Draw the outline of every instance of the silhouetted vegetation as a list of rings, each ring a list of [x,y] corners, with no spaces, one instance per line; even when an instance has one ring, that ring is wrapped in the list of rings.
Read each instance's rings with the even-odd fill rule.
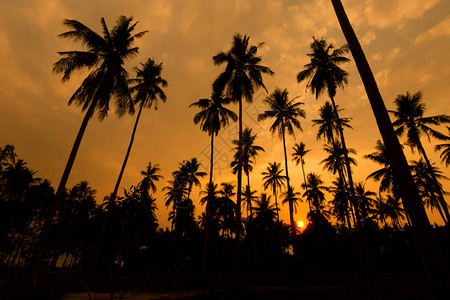
[[[270,280],[261,279],[260,285],[294,286],[314,284],[308,276],[363,272],[374,289],[380,281],[371,282],[375,273],[409,274],[422,284],[425,272],[420,258],[423,254],[413,241],[415,222],[403,205],[405,196],[401,191],[401,180],[393,169],[393,156],[383,142],[377,140],[374,152],[363,156],[381,166],[366,177],[380,184],[377,192],[367,190],[365,182],[353,183],[352,169],[357,168],[356,151],[346,145],[343,129],[351,129],[351,118],[338,116],[345,110],[335,103],[336,90],[347,83],[348,73],[339,66],[350,61],[347,44],[337,49],[323,39],[312,39],[310,61],[297,76],[297,82],[308,81],[307,85],[317,98],[326,91],[331,101],[322,105],[313,121],[319,140],[324,140],[322,167],[333,176],[332,182],[325,182],[322,175],[305,171],[309,150],[303,142],[293,145],[292,161],[301,166],[303,183],[291,181],[288,171],[288,135],[301,134],[300,118],[306,118],[304,104],[289,96],[287,90],[278,88],[264,99],[265,109],[258,117],[258,121],[271,120],[270,133],[278,133],[283,144],[284,171],[278,162],[267,162],[262,183],[250,180],[258,153],[269,150],[257,145],[257,134],[242,124],[244,100],[252,102],[255,91],[264,86],[262,75],[274,75],[270,68],[262,65],[257,51],[262,44],[252,46],[247,35],[235,34],[230,50],[213,56],[214,65],[226,65],[212,86],[211,99],[200,99],[189,106],[200,109],[192,119],[210,138],[210,173],[202,172],[200,161],[195,157],[180,162],[170,178],[163,178],[158,164],[149,161],[140,173],[142,179],[120,192],[120,184],[131,150],[143,108],[156,108],[158,99],[166,101],[165,87],[168,83],[161,77],[162,64],[149,59],[136,70],[136,78],[129,81],[124,61],[138,54],[138,48],[131,45],[146,32],[132,34],[136,25],[131,18],[120,17],[110,32],[102,18],[103,36],[97,34],[78,21],[68,19],[63,23],[72,29],[59,36],[81,42],[89,51],[60,52],[63,58],[54,64],[54,72],[63,74],[63,81],[68,80],[73,71],[85,68],[92,71],[69,100],[87,110],[63,177],[56,190],[48,180],[38,177],[17,154],[13,145],[4,145],[0,150],[0,258],[2,280],[0,296],[10,297],[24,277],[32,273],[30,282],[44,287],[58,274],[65,278],[55,281],[62,291],[109,291],[112,299],[116,290],[150,289],[211,288],[210,295],[230,296],[231,291],[221,291],[244,274],[250,284],[253,276],[266,275]],[[422,206],[438,212],[446,226],[434,226],[433,230],[446,262],[450,264],[449,211],[441,181],[448,179],[428,157],[422,144],[421,135],[447,142],[450,138],[436,127],[450,122],[449,115],[424,117],[425,109],[421,92],[398,96],[394,101],[397,109],[393,111],[395,132],[412,150],[417,149],[420,157],[410,162],[409,168],[419,193]],[[107,115],[111,98],[115,99],[119,115],[138,111],[129,146],[113,191],[99,200],[95,189],[84,180],[68,189],[66,183],[87,123],[97,109],[101,120]],[[238,121],[238,139],[229,141],[234,145],[229,171],[237,176],[236,183],[214,182],[214,138],[232,121]],[[295,223],[294,215],[301,204],[308,205],[308,223],[304,229]],[[162,228],[156,214],[157,209],[168,209],[170,228]],[[449,163],[448,144],[438,144],[435,149],[442,150],[441,158],[446,167]],[[30,292],[50,296],[36,286],[23,288],[24,297]],[[164,182],[163,199],[158,199],[156,182]],[[288,204],[289,222],[282,220],[279,213]],[[201,189],[201,198],[196,204],[194,187]],[[238,114],[225,106],[238,102]],[[201,179],[208,175],[209,180],[202,188]],[[242,171],[248,183],[242,187]],[[217,281],[221,276],[226,280],[220,285]],[[257,193],[263,189],[271,193]]]

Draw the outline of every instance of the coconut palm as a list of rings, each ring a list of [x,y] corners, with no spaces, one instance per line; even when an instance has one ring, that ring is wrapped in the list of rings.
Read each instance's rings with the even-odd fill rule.
[[[164,178],[162,175],[156,174],[160,171],[159,164],[152,165],[152,164],[153,163],[149,162],[145,170],[141,171],[140,173],[143,177],[143,178],[138,185],[138,188],[144,196],[148,196],[148,193],[150,189],[153,193],[155,193],[157,189],[155,183],[159,181],[160,179]]]
[[[264,120],[270,118],[275,119],[270,128],[271,133],[278,132],[279,137],[282,138],[283,144],[285,163],[287,187],[289,188],[290,186],[288,170],[288,164],[285,137],[286,132],[289,134],[294,135],[294,127],[302,131],[299,118],[305,118],[306,113],[300,106],[305,103],[295,101],[296,97],[292,99],[289,99],[289,95],[287,89],[282,90],[277,87],[274,92],[263,101],[269,106],[269,109],[258,115],[258,121]],[[296,225],[294,220],[292,200],[289,204],[290,218],[292,232],[295,232]]]
[[[435,192],[437,193],[439,201],[447,220],[450,220],[450,215],[447,204],[439,187],[439,183],[431,171],[432,167],[421,141],[421,136],[426,135],[429,141],[431,137],[445,140],[447,137],[429,126],[432,125],[437,126],[444,123],[450,123],[450,116],[444,114],[427,117],[423,116],[426,110],[425,103],[422,102],[422,94],[420,91],[412,95],[410,95],[408,91],[405,95],[398,95],[394,102],[396,106],[396,111],[388,111],[393,114],[396,119],[393,123],[396,134],[400,136],[406,133],[406,142],[412,149],[417,149],[424,160],[430,171],[429,173],[432,177]]]
[[[264,44],[254,45],[249,45],[250,36],[234,34],[231,48],[226,52],[220,52],[212,58],[217,66],[226,63],[226,68],[218,77],[214,83],[215,89],[222,91],[235,102],[239,102],[239,111],[238,115],[239,119],[239,140],[242,141],[242,102],[244,99],[248,102],[252,102],[255,91],[261,87],[267,91],[262,79],[263,74],[272,75],[274,74],[270,68],[261,65],[261,57],[257,56],[257,50]],[[237,272],[238,270],[238,261],[240,229],[241,215],[240,209],[241,203],[242,175],[242,157],[238,159],[237,185],[237,201],[236,220],[237,224],[236,229],[235,266]],[[238,146],[242,148],[243,142]],[[242,151],[237,152],[242,153]]]
[[[253,207],[252,203],[256,201],[258,198],[257,194],[256,196],[257,191],[255,190],[252,191],[249,185],[247,185],[242,192],[242,206],[245,206],[247,211],[247,216],[251,222],[253,218]]]
[[[386,191],[393,192],[394,196],[398,195],[398,188],[395,181],[391,164],[389,159],[387,150],[384,144],[378,139],[375,147],[376,151],[362,157],[372,161],[382,166],[382,168],[378,170],[373,172],[367,176],[367,179],[371,178],[376,181],[380,181],[379,192],[381,193]]]
[[[317,135],[317,140],[323,138],[327,143],[332,142],[335,138],[335,136],[339,136],[339,122],[342,127],[353,128],[349,125],[350,121],[350,118],[342,118],[338,120],[334,112],[333,107],[330,102],[326,101],[325,104],[320,107],[319,112],[319,119],[312,120],[314,126],[318,125],[319,127]],[[337,105],[336,107],[339,113],[342,109]]]
[[[221,183],[222,188],[219,190],[218,207],[217,214],[218,212],[218,217],[222,219],[222,229],[223,233],[227,232],[231,232],[236,224],[235,217],[236,203],[232,199],[236,194],[234,191],[235,186],[230,183]]]
[[[329,44],[323,39],[318,40],[313,37],[313,41],[310,45],[312,52],[306,55],[311,56],[311,61],[304,66],[304,70],[298,73],[297,80],[299,83],[305,80],[309,79],[307,86],[315,95],[316,99],[326,90],[331,101],[336,120],[341,120],[334,98],[336,94],[337,87],[343,88],[347,83],[347,75],[349,74],[338,65],[351,61],[343,55],[348,52],[348,46],[344,45],[339,48],[335,49],[331,43]],[[355,195],[354,191],[354,187],[351,169],[351,163],[348,157],[348,151],[344,151],[345,161],[347,172],[348,182],[350,189],[351,198],[354,199]],[[338,121],[337,124],[341,143],[343,148],[347,149],[345,138],[343,132],[343,121]]]
[[[341,143],[338,141],[333,141],[333,142],[324,146],[324,150],[329,156],[319,163],[324,164],[323,168],[328,170],[333,174],[338,173],[340,178],[345,182],[345,175],[347,174],[345,169],[346,161],[346,155],[349,151],[349,153],[356,154],[355,150],[351,148],[346,149],[342,147]],[[353,158],[347,155],[348,159],[351,164],[356,165],[356,160]]]
[[[260,197],[256,197],[255,204],[256,202],[255,211],[255,222],[259,230],[267,230],[272,229],[275,224],[275,219],[277,215],[277,209],[274,204],[270,204],[270,200],[271,196],[270,196],[265,193],[261,193]]]
[[[443,258],[438,247],[428,219],[416,186],[409,170],[406,158],[395,134],[387,111],[374,77],[357,37],[347,16],[344,8],[340,0],[331,0],[334,9],[342,30],[350,48],[357,67],[366,90],[367,95],[377,122],[380,133],[386,146],[389,151],[389,155],[394,173],[404,205],[410,215],[417,244],[427,275],[429,281],[434,288],[434,291],[445,299],[448,295],[446,288],[448,285],[448,275]]]
[[[190,107],[194,106],[199,107],[201,111],[194,116],[194,123],[196,124],[200,123],[201,130],[208,133],[211,137],[210,171],[208,188],[212,189],[213,185],[212,180],[213,180],[214,150],[214,136],[217,136],[219,131],[223,128],[229,125],[230,119],[237,122],[237,117],[234,112],[224,107],[232,101],[231,98],[223,97],[222,91],[213,90],[211,97],[211,99],[201,99],[198,101],[191,104]],[[204,270],[206,267],[208,230],[208,226],[210,213],[210,206],[207,202],[205,211],[206,211],[205,239],[204,246]]]
[[[280,163],[273,162],[268,165],[265,172],[262,172],[264,184],[263,182],[264,191],[271,187],[273,194],[275,198],[275,206],[277,210],[277,220],[279,223],[279,210],[277,198],[278,194],[282,187],[286,187],[284,182],[286,178],[285,176],[280,174],[283,172]]]
[[[377,195],[373,192],[365,189],[365,184],[362,182],[358,182],[355,187],[356,199],[357,200],[356,205],[360,214],[363,219],[364,220],[369,218],[369,214],[372,212],[375,200],[373,196]]]
[[[440,153],[441,162],[445,164],[447,167],[450,163],[450,143],[445,143],[443,144],[439,144],[435,146],[435,151],[439,151],[442,150],[441,155]],[[447,125],[447,129],[449,132],[450,134],[450,127],[448,126]],[[450,139],[450,137],[447,138]]]
[[[312,173],[307,174],[307,182],[301,186],[305,189],[303,196],[310,204],[314,209],[317,214],[321,209],[324,205],[325,197],[324,191],[328,190],[323,184],[323,182],[318,174]]]
[[[214,136],[217,136],[219,131],[230,124],[230,119],[233,121],[237,121],[237,115],[232,111],[223,106],[232,102],[232,99],[223,96],[221,91],[214,90],[211,96],[211,99],[201,99],[198,101],[191,104],[190,107],[194,106],[200,108],[201,111],[194,116],[194,123],[196,124],[200,123],[201,130],[208,133],[211,137],[211,149],[210,172],[209,183],[212,183],[213,173],[213,168]]]
[[[285,198],[282,200],[282,204],[286,204],[292,203],[293,207],[294,213],[297,213],[297,209],[300,201],[301,203],[302,201],[302,200],[299,192],[295,192],[293,187],[291,186],[287,188],[287,190],[281,196]]]
[[[292,154],[293,160],[295,161],[296,165],[301,164],[304,183],[306,183],[306,177],[304,169],[305,161],[304,159],[305,155],[311,151],[311,149],[306,149],[306,145],[302,142],[298,143],[296,143],[293,148],[294,152]]]
[[[199,186],[200,184],[199,177],[204,177],[207,173],[199,170],[201,164],[197,160],[195,157],[190,160],[186,161],[186,160],[181,163],[178,170],[173,172],[174,178],[187,188],[187,199],[190,199],[190,195],[192,190],[193,185]]]
[[[433,211],[437,209],[446,225],[449,221],[445,216],[444,211],[442,207],[438,197],[439,193],[445,194],[441,183],[438,181],[439,192],[435,190],[434,178],[441,180],[448,180],[448,177],[444,176],[442,172],[437,167],[432,164],[432,170],[429,169],[426,163],[423,159],[419,159],[421,160],[411,162],[411,167],[413,172],[413,176],[415,180],[425,205]],[[433,173],[430,175],[430,170]]]
[[[108,113],[111,97],[115,97],[116,111],[120,117],[127,111],[133,112],[133,108],[127,84],[127,73],[124,67],[124,62],[138,54],[138,47],[133,46],[135,39],[144,35],[145,31],[133,34],[137,23],[133,23],[133,18],[122,16],[117,19],[116,26],[110,31],[107,26],[105,20],[101,19],[103,36],[98,34],[77,20],[65,20],[63,24],[72,29],[59,35],[59,37],[72,39],[80,42],[86,47],[88,51],[64,51],[58,53],[63,57],[54,64],[53,73],[63,73],[62,82],[69,80],[73,72],[82,69],[92,70],[69,100],[68,105],[73,103],[82,106],[82,111],[86,111],[57,190],[56,195],[42,231],[35,255],[33,267],[35,273],[43,251],[43,245],[47,238],[52,222],[65,191],[65,187],[84,133],[90,119],[97,108],[99,112],[99,119],[102,120]]]
[[[330,201],[332,206],[331,209],[331,213],[336,217],[337,221],[343,224],[347,223],[348,228],[351,229],[351,223],[349,215],[349,199],[348,188],[346,184],[342,180],[338,178],[332,182],[332,186],[328,187],[328,191],[333,195],[333,199]]]

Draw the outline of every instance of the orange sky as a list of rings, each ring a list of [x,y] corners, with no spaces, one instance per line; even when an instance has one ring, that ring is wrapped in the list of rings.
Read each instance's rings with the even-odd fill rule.
[[[275,71],[274,78],[263,78],[270,93],[277,87],[287,88],[291,96],[299,96],[307,113],[307,120],[301,120],[304,131],[286,139],[290,150],[295,142],[303,141],[312,151],[306,158],[306,171],[320,173],[328,185],[332,177],[318,164],[324,157],[323,142],[315,140],[316,132],[310,120],[317,118],[319,106],[327,99],[324,95],[317,101],[305,91],[305,85],[296,83],[296,75],[308,61],[307,53],[313,36],[325,39],[340,47],[345,42],[330,2],[326,0],[282,1],[274,0],[216,1],[212,0],[172,1],[119,1],[53,0],[41,1],[0,1],[0,145],[14,144],[20,157],[27,161],[31,169],[38,171],[37,176],[50,179],[55,186],[58,182],[83,115],[78,107],[67,107],[67,101],[87,73],[81,73],[62,85],[60,75],[51,74],[52,64],[59,59],[57,51],[83,49],[72,41],[58,39],[57,35],[67,30],[62,24],[63,18],[76,19],[100,33],[100,18],[104,17],[111,28],[118,15],[133,16],[139,23],[137,29],[150,31],[137,42],[141,54],[127,64],[128,70],[150,57],[164,64],[163,76],[169,83],[167,90],[167,103],[160,106],[158,111],[145,111],[141,119],[132,153],[122,183],[123,188],[141,181],[139,173],[149,161],[160,164],[165,180],[157,184],[160,190],[171,178],[171,174],[183,160],[197,157],[208,171],[209,137],[192,122],[196,110],[188,107],[193,101],[210,96],[210,85],[224,67],[213,66],[212,55],[230,48],[232,35],[237,32],[250,35],[252,44],[266,42],[260,50],[263,64]],[[449,113],[450,45],[450,2],[442,0],[343,0],[344,5],[366,53],[387,107],[393,109],[393,99],[399,94],[421,90],[428,109],[427,115]],[[97,191],[99,201],[112,190],[128,144],[135,116],[126,116],[119,120],[112,112],[103,122],[93,119],[89,124],[70,177],[68,187],[86,179]],[[371,152],[380,136],[355,65],[351,62],[343,67],[350,73],[348,86],[337,93],[336,102],[345,110],[342,115],[352,119],[353,130],[346,130],[348,146],[357,150],[358,167],[354,170],[355,181],[362,181],[378,167],[361,157]],[[258,90],[253,106],[245,105],[244,123],[258,135],[256,142],[267,150],[257,158],[251,180],[254,188],[262,191],[260,180],[268,162],[283,162],[282,144],[278,137],[267,132],[271,122],[258,123],[255,116],[265,108],[260,101],[268,95]],[[234,124],[222,132],[217,142],[216,182],[235,181],[227,166],[231,158],[230,140],[238,135]],[[162,194],[157,192],[159,221],[162,226],[168,225]],[[300,168],[291,163],[289,170],[297,192],[302,181]],[[431,144],[424,140],[428,152],[433,161],[440,161]],[[302,203],[296,219],[305,219],[307,205]],[[368,181],[366,186],[377,192],[378,184]],[[288,221],[288,207],[282,207],[282,218]],[[406,157],[418,159],[409,150],[405,148]],[[448,169],[439,164],[444,174],[450,177]],[[440,223],[440,218],[434,214],[430,220]],[[198,190],[194,190],[194,202],[198,203]],[[450,190],[450,184],[445,182],[446,190]]]

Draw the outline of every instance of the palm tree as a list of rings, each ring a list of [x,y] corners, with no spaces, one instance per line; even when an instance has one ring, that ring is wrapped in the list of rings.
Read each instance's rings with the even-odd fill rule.
[[[449,277],[445,265],[444,260],[436,242],[434,235],[416,186],[409,170],[406,158],[395,134],[387,111],[372,72],[360,44],[352,27],[349,21],[343,6],[340,0],[331,0],[334,9],[342,30],[350,48],[357,67],[366,90],[367,95],[377,122],[380,133],[389,152],[394,175],[398,183],[401,196],[403,203],[411,218],[412,223],[417,246],[425,268],[428,279],[432,286],[435,292],[444,298],[448,296]]]
[[[383,222],[386,227],[387,225],[387,219],[389,218],[392,223],[394,228],[397,229],[401,226],[399,222],[403,217],[404,210],[401,206],[399,199],[396,199],[390,195],[389,196],[385,199],[380,196],[376,198],[375,203],[375,211],[378,215],[379,220]]]
[[[275,224],[275,218],[277,214],[277,209],[274,204],[270,204],[270,200],[271,196],[269,196],[265,193],[261,193],[260,197],[256,197],[255,204],[256,202],[255,211],[255,220],[260,230],[265,230],[272,229]]]
[[[378,139],[375,147],[376,151],[362,157],[372,161],[382,166],[382,168],[378,170],[373,172],[367,176],[367,180],[370,178],[380,182],[379,192],[381,193],[387,191],[393,192],[395,198],[398,194],[398,187],[396,183],[395,184],[395,179],[393,174],[393,170],[389,159],[387,150],[384,144]]]
[[[249,185],[247,185],[242,192],[243,197],[242,200],[242,205],[246,207],[247,213],[247,217],[249,217],[249,220],[252,221],[253,217],[253,207],[252,203],[258,199],[258,198],[256,195],[257,191],[255,190],[252,191]]]
[[[314,209],[315,213],[319,213],[321,209],[324,205],[325,197],[324,191],[328,189],[323,185],[323,182],[318,174],[312,173],[307,174],[307,182],[301,186],[305,189],[303,196],[310,204]],[[313,220],[312,216],[310,213],[310,220]]]
[[[435,125],[437,126],[443,123],[450,123],[450,116],[444,114],[427,117],[423,117],[426,110],[425,105],[422,101],[422,94],[420,91],[412,95],[407,92],[406,95],[398,95],[394,102],[396,106],[396,111],[389,111],[397,118],[393,123],[397,135],[401,136],[406,132],[406,142],[412,149],[417,148],[424,160],[430,172],[434,189],[438,196],[439,201],[447,220],[450,220],[450,214],[448,208],[448,204],[446,203],[436,178],[431,171],[432,167],[424,148],[420,139],[424,133],[427,137],[429,141],[431,136],[444,141],[447,137],[433,129],[428,125]]]
[[[142,194],[148,196],[149,189],[150,191],[151,189],[153,193],[155,193],[157,189],[155,183],[156,182],[165,177],[161,176],[163,175],[156,174],[160,171],[159,164],[152,165],[152,164],[153,163],[149,162],[145,170],[144,170],[139,173],[144,177],[138,185],[138,189],[140,190]]]
[[[352,227],[349,215],[349,199],[348,188],[342,179],[338,178],[332,182],[332,186],[328,187],[328,191],[333,194],[333,199],[330,201],[332,205],[331,212],[336,218],[338,222],[340,222],[345,225],[347,222],[347,227],[351,230]]]
[[[250,186],[250,179],[249,174],[253,169],[252,163],[255,161],[251,160],[256,157],[260,151],[264,152],[265,151],[263,147],[254,144],[257,135],[252,135],[252,129],[246,128],[242,134],[242,155],[239,154],[239,140],[233,140],[232,143],[237,146],[232,150],[236,151],[233,156],[233,160],[230,164],[233,174],[236,174],[238,171],[239,161],[239,157],[243,158],[242,159],[242,167],[247,177],[247,186],[251,187]],[[247,202],[247,207],[250,211],[250,218],[252,218],[252,206],[251,202]]]
[[[220,52],[212,58],[217,66],[226,63],[225,71],[219,75],[214,84],[215,89],[222,91],[235,102],[239,102],[239,140],[242,141],[242,101],[244,99],[251,103],[254,94],[257,89],[261,87],[267,91],[262,79],[262,74],[267,74],[272,76],[274,74],[270,68],[260,65],[261,57],[257,56],[257,49],[263,45],[261,42],[258,46],[249,45],[249,36],[237,34],[233,36],[232,47],[226,52]],[[237,224],[236,228],[235,265],[236,271],[238,271],[238,259],[241,215],[240,208],[241,204],[242,174],[242,158],[240,157],[238,161],[237,186],[237,201],[236,220]],[[239,148],[243,146],[241,141]],[[238,153],[242,153],[241,148]]]
[[[369,213],[371,213],[375,200],[373,196],[377,195],[373,192],[365,189],[365,184],[362,182],[358,182],[355,187],[356,199],[357,200],[356,205],[360,213],[363,220],[365,220],[369,218]]]
[[[281,191],[281,187],[285,187],[284,181],[286,178],[285,176],[280,174],[284,171],[281,168],[281,163],[272,162],[268,165],[265,172],[262,172],[263,178],[264,183],[263,184],[264,190],[266,190],[270,187],[275,198],[275,206],[277,210],[277,221],[280,222],[279,217],[279,210],[277,198],[278,193],[276,192]]]
[[[138,47],[133,47],[134,40],[144,35],[145,31],[133,34],[137,23],[132,23],[132,18],[120,16],[111,32],[107,27],[105,20],[101,19],[103,30],[103,37],[98,34],[77,20],[65,20],[64,24],[72,29],[59,35],[59,37],[72,39],[80,42],[87,47],[87,51],[69,51],[59,52],[62,58],[54,64],[53,73],[63,73],[62,82],[69,80],[73,72],[80,69],[88,69],[92,70],[69,100],[68,105],[74,103],[82,106],[82,110],[86,112],[72,149],[57,190],[56,195],[41,233],[40,240],[36,249],[33,266],[33,273],[35,274],[42,255],[44,244],[47,238],[52,222],[65,191],[65,187],[79,147],[87,125],[95,110],[99,109],[99,119],[102,120],[107,114],[111,97],[116,97],[116,110],[120,117],[128,110],[132,112],[133,108],[127,84],[127,73],[123,66],[126,60],[138,55]]]
[[[208,187],[212,188],[213,172],[213,167],[214,159],[213,161],[214,147],[214,136],[217,136],[220,129],[229,125],[230,119],[237,122],[237,117],[234,112],[224,107],[232,101],[231,98],[222,97],[222,91],[213,90],[211,97],[211,99],[201,99],[198,101],[191,104],[190,107],[194,106],[198,107],[202,110],[194,116],[194,123],[196,124],[200,123],[201,130],[208,133],[211,137],[211,149],[209,182]],[[206,208],[206,224],[205,229],[204,256],[204,268],[206,268],[207,247],[208,227],[210,212],[210,206],[207,201]]]
[[[440,151],[442,148],[443,150],[440,155],[441,161],[443,164],[444,162],[447,167],[450,163],[450,143],[446,143],[442,144],[439,144],[435,146],[435,151]],[[449,132],[450,134],[450,127],[448,126],[447,125],[447,129]],[[450,139],[450,137],[448,137],[445,139]]]
[[[299,204],[297,203],[302,202],[302,199],[300,197],[300,193],[294,191],[294,188],[291,186],[287,188],[287,190],[281,195],[285,198],[282,200],[282,204],[291,203],[292,203],[293,207],[294,213],[297,213],[297,208]]]
[[[273,118],[275,119],[270,128],[271,133],[278,132],[279,137],[282,138],[284,151],[286,175],[287,186],[289,189],[290,185],[288,171],[288,164],[286,148],[285,135],[286,131],[289,134],[294,135],[294,127],[295,127],[302,131],[299,119],[297,118],[305,118],[306,113],[300,106],[305,103],[299,102],[294,102],[297,97],[290,99],[286,89],[282,90],[278,88],[268,97],[264,101],[269,107],[269,109],[258,115],[258,121],[264,120],[268,118]],[[291,228],[292,226],[292,232],[295,232],[296,225],[294,220],[293,211],[293,205],[291,200],[289,204]]]
[[[349,124],[351,118],[342,118],[338,120],[334,112],[333,106],[327,100],[324,105],[319,108],[319,114],[320,118],[312,120],[313,126],[318,125],[319,129],[317,135],[317,140],[324,138],[326,142],[333,142],[335,135],[339,135],[339,122],[342,127],[353,128]],[[336,107],[339,113],[342,109],[337,105]]]
[[[348,52],[348,46],[344,45],[339,48],[333,50],[334,46],[330,43],[329,45],[324,39],[316,40],[313,36],[313,41],[310,45],[312,52],[307,55],[311,57],[311,62],[304,66],[304,70],[298,73],[297,80],[299,83],[309,78],[307,86],[314,93],[316,98],[326,90],[331,101],[336,120],[338,120],[337,125],[342,146],[345,150],[347,148],[343,132],[343,124],[345,124],[339,116],[339,112],[335,103],[334,99],[337,87],[343,88],[347,83],[347,72],[338,66],[351,60],[342,55]],[[348,151],[344,151],[345,160],[344,160],[347,170],[348,181],[350,189],[351,199],[355,199],[354,187]]]
[[[304,169],[305,161],[304,159],[305,155],[311,151],[311,149],[306,149],[306,145],[302,142],[298,143],[296,143],[293,148],[294,152],[292,154],[293,160],[295,161],[296,165],[301,164],[304,183],[306,183],[306,177]]]
[[[235,186],[230,183],[221,183],[222,188],[219,190],[218,207],[218,215],[222,220],[222,227],[223,233],[227,232],[231,232],[236,223],[235,217],[236,203],[233,202],[232,198],[236,194],[234,191]]]
[[[425,205],[433,211],[434,209],[438,210],[445,224],[448,224],[449,220],[446,218],[445,214],[438,197],[439,193],[445,194],[442,185],[438,180],[439,191],[435,190],[434,178],[439,179],[448,179],[433,163],[430,170],[426,163],[422,158],[418,161],[412,161],[411,166],[413,172],[413,176],[415,180]]]
[[[324,169],[328,169],[332,174],[338,173],[340,178],[345,182],[345,177],[346,173],[344,167],[346,163],[345,160],[346,154],[349,153],[356,154],[355,150],[351,148],[346,149],[342,147],[341,143],[338,141],[333,141],[332,143],[324,146],[324,150],[329,156],[319,163],[324,164]],[[351,164],[356,165],[356,160],[353,158],[347,155],[348,159]]]

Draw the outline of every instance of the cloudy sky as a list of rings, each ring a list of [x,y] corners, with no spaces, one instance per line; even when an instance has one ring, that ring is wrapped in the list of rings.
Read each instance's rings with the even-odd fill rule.
[[[99,0],[95,1],[79,0],[6,0],[0,2],[0,145],[14,144],[18,153],[40,177],[50,179],[54,186],[58,183],[83,116],[78,107],[66,105],[68,100],[86,74],[82,72],[62,85],[60,75],[52,74],[52,66],[59,58],[57,51],[82,49],[81,45],[56,37],[67,29],[62,25],[63,19],[75,19],[101,33],[100,18],[104,17],[111,28],[119,15],[132,16],[138,23],[137,30],[149,30],[136,44],[140,49],[140,55],[126,65],[129,70],[150,57],[164,64],[163,77],[168,80],[167,103],[159,106],[159,110],[147,110],[142,116],[132,153],[122,183],[123,188],[140,182],[139,172],[150,162],[159,163],[165,179],[157,185],[160,190],[171,178],[171,174],[183,160],[197,157],[208,171],[209,157],[209,137],[192,122],[196,110],[188,107],[193,101],[210,96],[212,82],[224,67],[212,63],[212,55],[229,49],[234,33],[250,34],[252,44],[265,43],[259,52],[263,64],[271,68],[276,76],[263,78],[270,93],[277,87],[288,89],[291,97],[300,96],[308,117],[302,121],[303,131],[287,138],[289,150],[297,142],[303,141],[312,150],[306,158],[306,171],[319,173],[328,184],[332,179],[319,163],[324,158],[323,143],[315,140],[316,130],[310,121],[318,117],[318,108],[326,99],[325,95],[317,100],[305,90],[305,84],[296,83],[296,75],[308,61],[307,53],[313,36],[323,38],[337,46],[346,43],[329,0],[171,0],[123,1]],[[450,0],[342,0],[345,8],[364,49],[387,107],[394,110],[393,101],[398,94],[422,92],[428,115],[449,113],[450,47]],[[68,187],[86,179],[98,192],[99,201],[113,189],[128,144],[135,116],[125,116],[119,120],[112,112],[102,123],[94,118],[89,124],[68,183]],[[358,167],[354,170],[355,181],[362,181],[378,167],[361,157],[374,151],[375,142],[380,136],[364,90],[355,66],[352,62],[343,66],[349,73],[349,85],[337,93],[336,101],[344,109],[343,116],[351,117],[353,129],[345,131],[348,145],[357,151]],[[253,105],[245,105],[244,123],[258,135],[256,142],[267,150],[257,158],[251,178],[252,187],[262,192],[261,175],[270,161],[284,162],[281,140],[267,132],[271,122],[258,123],[255,116],[265,108],[261,102],[267,95],[262,91],[257,91]],[[217,140],[216,182],[235,182],[228,167],[232,155],[230,141],[238,135],[234,124],[222,132]],[[163,193],[157,192],[160,224],[167,227],[167,208],[163,207]],[[289,170],[297,192],[302,181],[300,167],[291,163]],[[439,162],[439,156],[433,150],[433,143],[423,140],[433,161]],[[301,204],[296,219],[306,220],[307,204]],[[404,148],[408,159],[417,159],[417,155]],[[281,216],[288,221],[288,208],[283,206]],[[366,186],[375,191],[379,186],[369,180]],[[431,215],[431,221],[441,223],[438,215]],[[443,173],[450,177],[450,171],[440,164]],[[198,190],[194,190],[194,202],[198,203]],[[445,190],[450,190],[448,181]]]

